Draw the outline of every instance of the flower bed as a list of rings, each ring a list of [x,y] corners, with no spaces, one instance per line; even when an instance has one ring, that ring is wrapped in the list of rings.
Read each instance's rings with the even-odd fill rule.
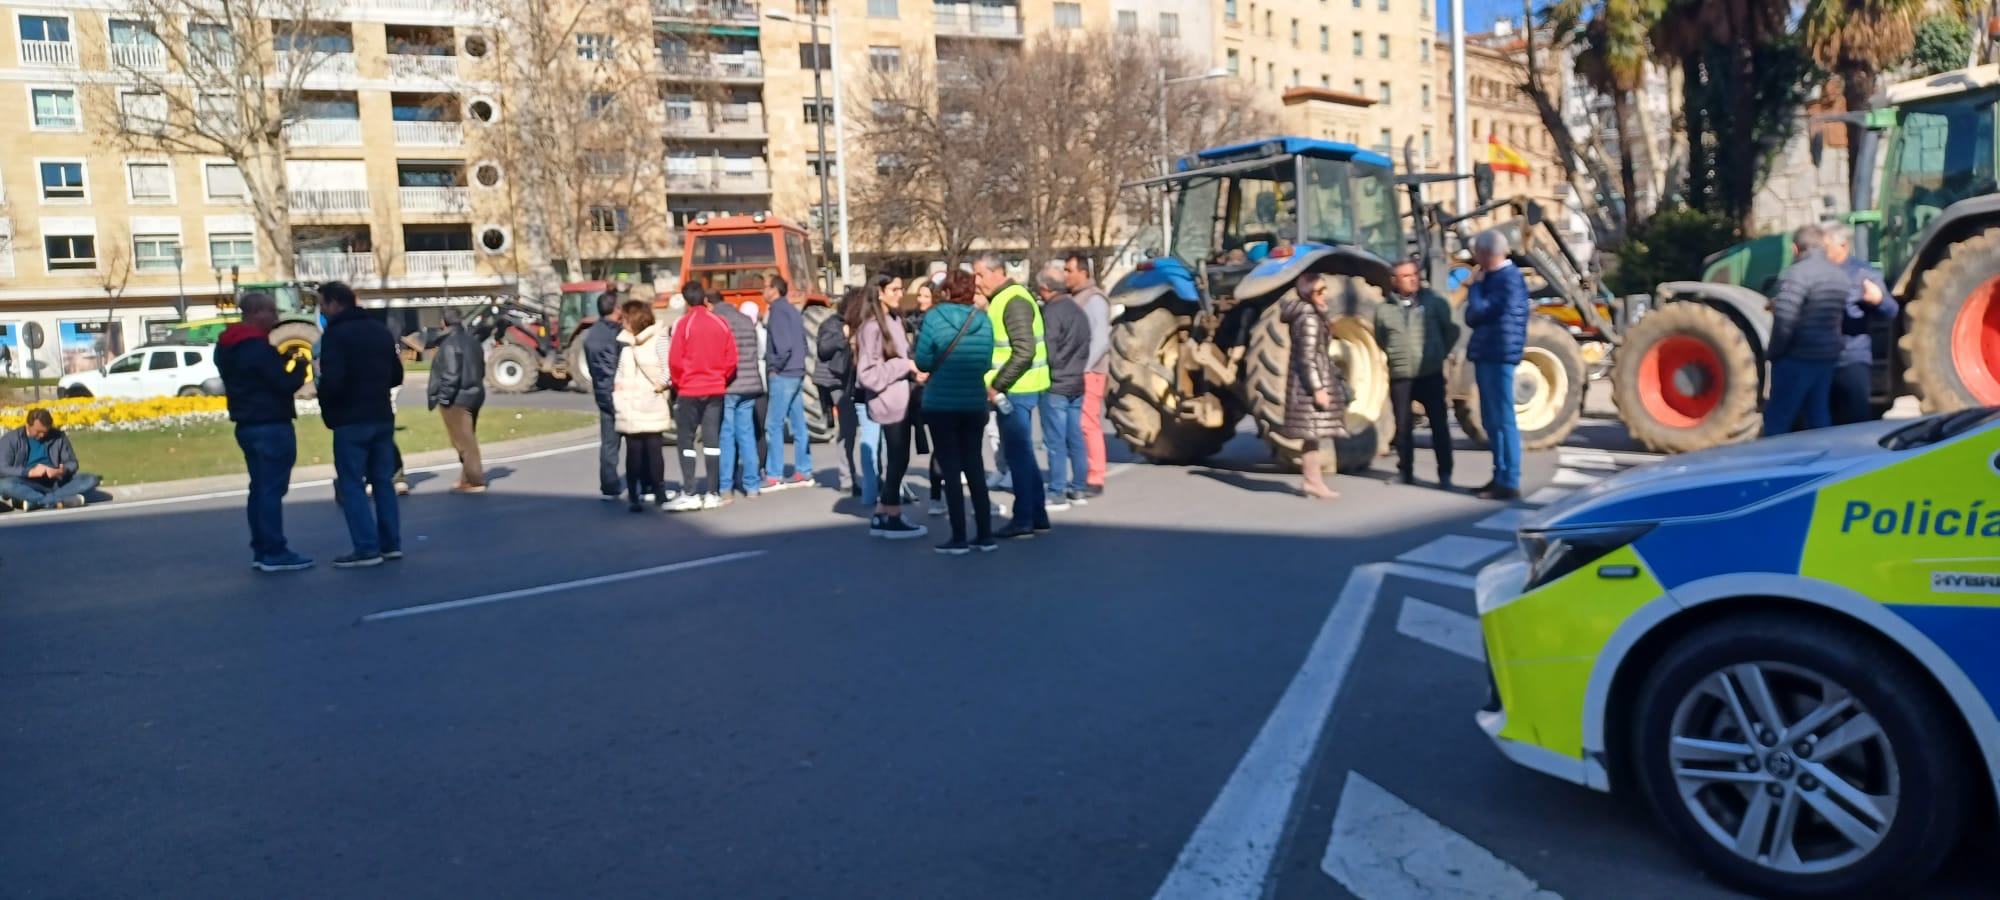
[[[102,398],[70,398],[51,400],[34,406],[0,407],[0,429],[9,430],[23,426],[29,408],[46,408],[51,412],[59,428],[74,431],[135,431],[227,420],[226,398],[217,396],[165,397],[140,400],[117,400]]]

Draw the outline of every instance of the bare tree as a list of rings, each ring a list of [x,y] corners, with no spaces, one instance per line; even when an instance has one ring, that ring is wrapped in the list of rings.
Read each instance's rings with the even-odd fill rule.
[[[338,39],[348,26],[331,21],[338,0],[125,0],[122,12],[107,13],[113,21],[127,23],[105,48],[115,84],[86,86],[107,95],[87,105],[124,151],[225,157],[239,170],[256,223],[273,247],[277,278],[290,279],[294,263],[285,159],[290,149],[290,127],[305,117],[308,81],[342,50]]]
[[[664,154],[662,100],[650,8],[645,5],[574,4],[552,0],[506,0],[499,7],[504,45],[500,51],[501,93],[510,104],[489,148],[507,172],[508,196],[517,233],[525,235],[530,268],[548,278],[552,264],[560,260],[566,278],[592,276],[587,261],[664,245],[670,224],[664,201],[669,189]]]
[[[1591,147],[1579,147],[1562,115],[1561,84],[1551,85],[1549,76],[1558,70],[1548,54],[1567,52],[1560,48],[1547,27],[1530,27],[1524,34],[1524,62],[1516,72],[1517,85],[1534,105],[1541,121],[1554,143],[1557,159],[1572,190],[1592,226],[1594,240],[1598,247],[1614,246],[1622,240],[1625,232],[1622,219],[1614,211],[1594,201],[1590,183],[1606,187],[1615,183],[1601,153],[1586,152]]]
[[[938,61],[934,70],[923,47],[906,49],[901,66],[889,71],[872,71],[864,88],[869,111],[852,130],[862,158],[876,161],[871,177],[850,171],[849,178],[860,182],[853,204],[856,235],[876,246],[897,246],[917,242],[941,251],[948,266],[957,267],[977,243],[994,240],[1009,217],[1002,200],[1011,190],[1008,156],[1017,150],[993,108],[981,102],[982,88],[998,83],[1013,66],[1000,52],[980,52]]]

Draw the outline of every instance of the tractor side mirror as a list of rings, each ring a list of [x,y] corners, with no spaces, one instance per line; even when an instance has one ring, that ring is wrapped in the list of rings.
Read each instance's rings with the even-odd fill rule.
[[[1491,202],[1493,198],[1495,186],[1494,174],[1490,164],[1484,163],[1475,164],[1473,177],[1477,204],[1481,206]]]

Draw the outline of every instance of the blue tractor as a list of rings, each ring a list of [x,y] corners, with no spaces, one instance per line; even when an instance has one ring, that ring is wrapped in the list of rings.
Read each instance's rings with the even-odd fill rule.
[[[1195,463],[1220,451],[1246,415],[1283,465],[1297,465],[1300,442],[1282,435],[1290,333],[1279,320],[1278,302],[1301,273],[1324,273],[1331,283],[1332,342],[1327,350],[1346,377],[1350,395],[1346,438],[1338,441],[1328,463],[1343,472],[1365,469],[1393,438],[1385,359],[1373,336],[1373,310],[1389,286],[1393,262],[1406,252],[1390,158],[1343,143],[1281,137],[1202,151],[1178,163],[1176,172],[1144,182],[1167,190],[1174,198],[1169,247],[1115,284],[1110,301],[1125,308],[1112,330],[1110,417],[1118,435],[1146,458],[1171,463]]]

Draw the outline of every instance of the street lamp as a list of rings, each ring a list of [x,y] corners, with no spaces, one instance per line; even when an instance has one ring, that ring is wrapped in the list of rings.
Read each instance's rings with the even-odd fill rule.
[[[1156,120],[1158,124],[1159,152],[1161,157],[1162,175],[1172,174],[1172,162],[1167,121],[1167,95],[1169,86],[1213,79],[1229,77],[1230,73],[1227,69],[1218,67],[1199,74],[1169,78],[1164,68],[1159,70],[1158,101]],[[1172,237],[1170,219],[1170,192],[1163,183],[1161,187],[1160,206],[1160,217],[1162,242],[1161,255],[1167,256],[1172,254]]]
[[[183,271],[184,254],[182,245],[177,242],[173,249],[173,257],[176,268],[177,290],[176,308],[181,322],[185,323],[187,319],[187,309],[188,303],[185,289]]]
[[[835,162],[838,167],[838,219],[841,236],[839,277],[843,288],[849,281],[851,250],[848,223],[847,158],[844,147],[842,88],[838,61],[840,44],[837,20],[831,7],[827,8],[827,24],[822,26],[818,15],[824,0],[812,0],[810,18],[803,20],[781,10],[767,10],[765,16],[771,20],[809,26],[815,47],[813,78],[820,162],[820,184],[822,195],[820,206],[824,257],[832,257],[833,250],[828,204],[825,113],[826,101],[822,88],[820,60],[818,52],[818,29],[825,27],[830,31],[828,67],[832,70],[832,104],[835,123]],[[827,289],[830,295],[835,292],[830,284]]]

